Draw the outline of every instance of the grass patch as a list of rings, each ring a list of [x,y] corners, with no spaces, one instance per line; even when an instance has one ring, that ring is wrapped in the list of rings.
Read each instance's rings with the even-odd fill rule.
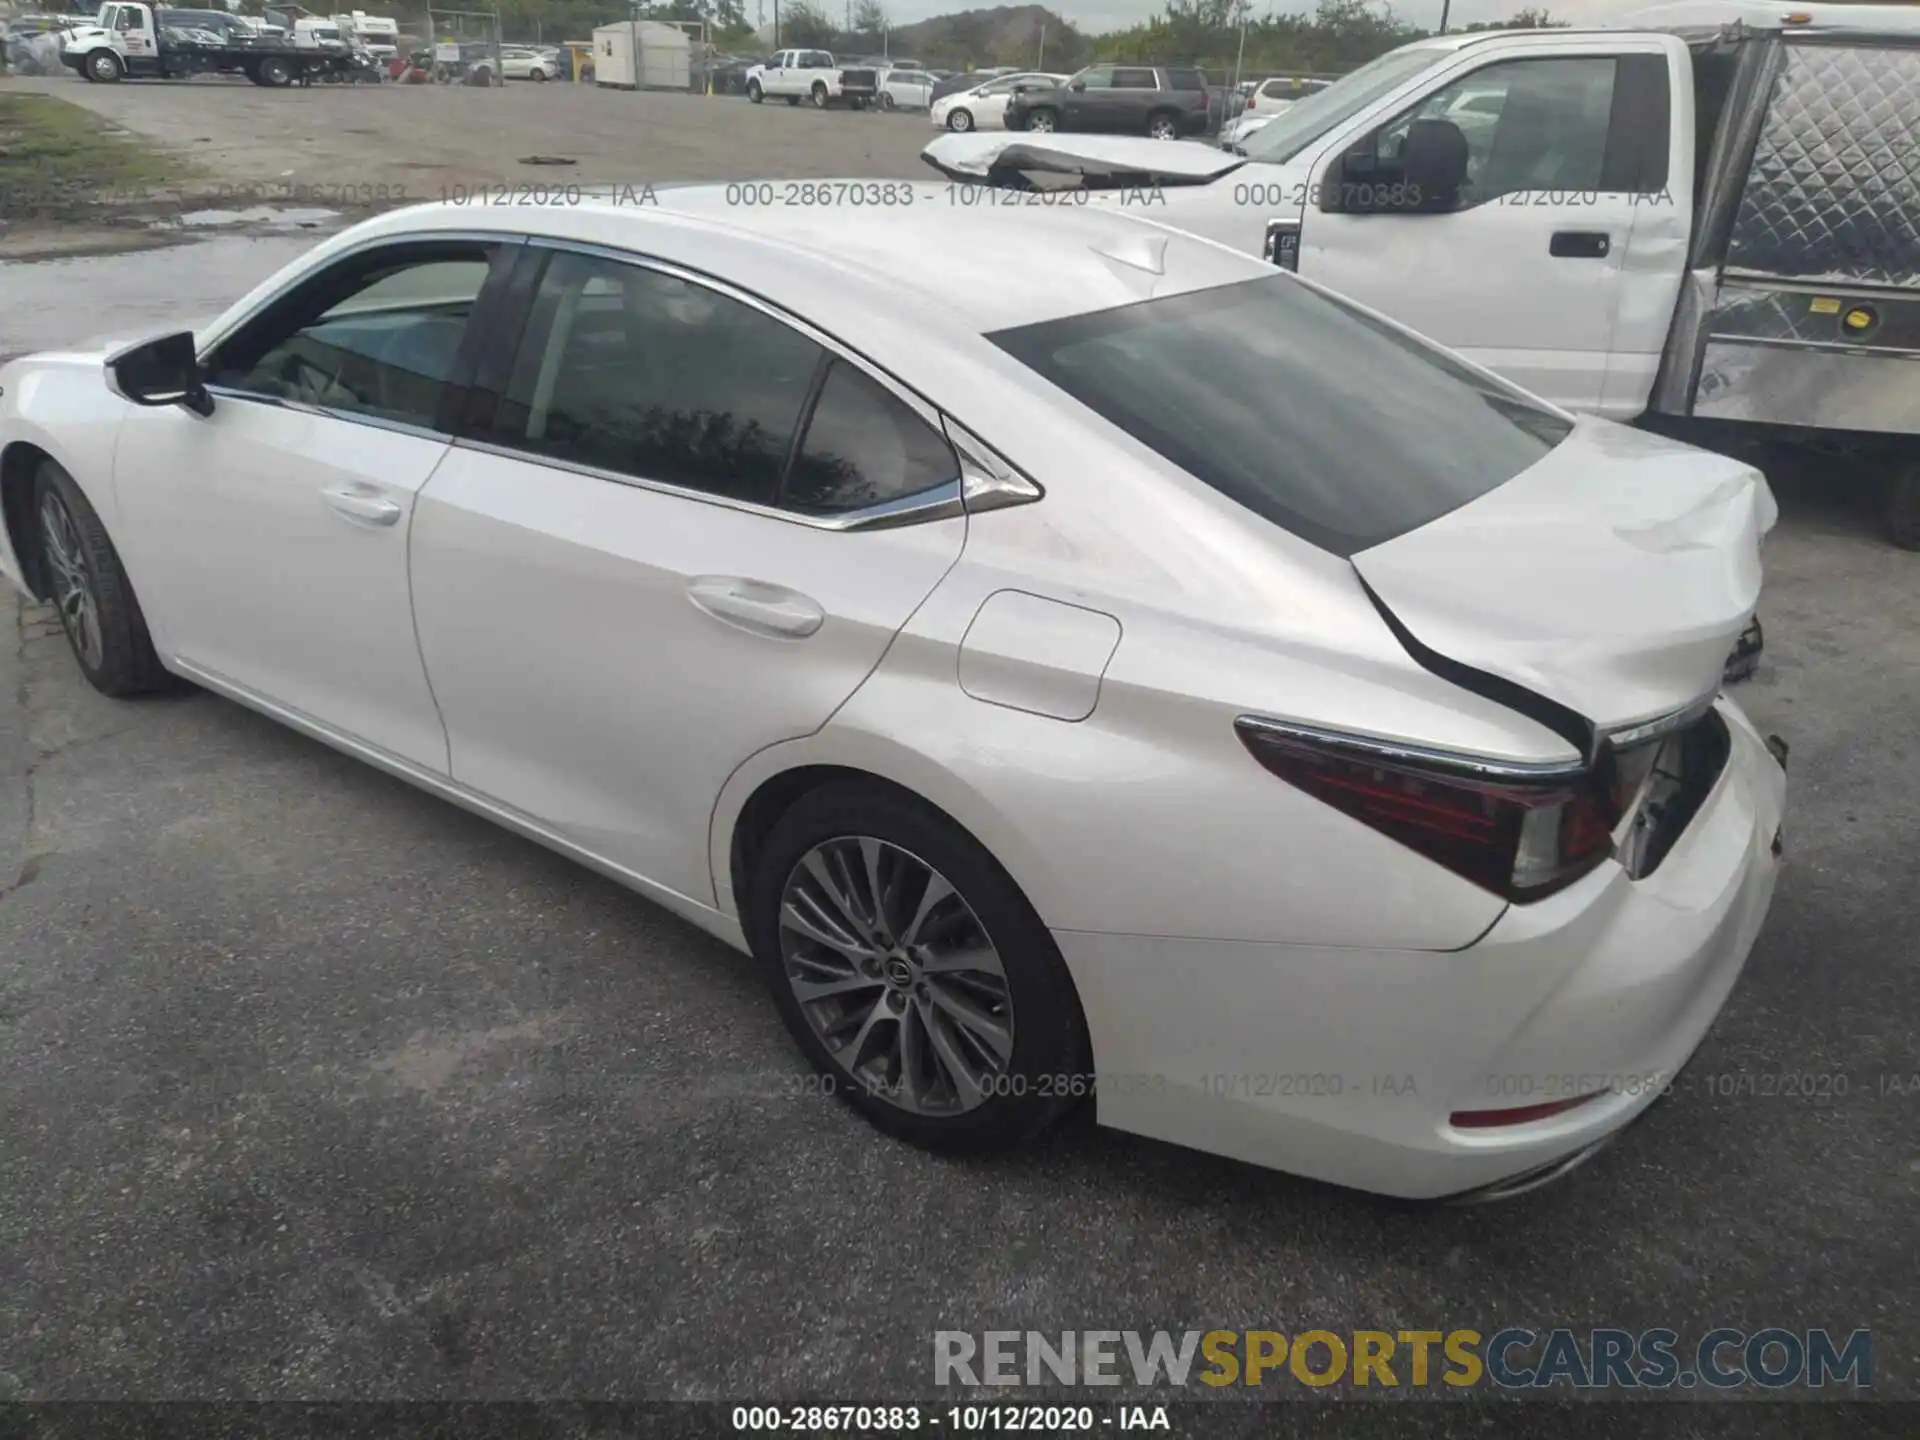
[[[88,110],[54,97],[35,94],[0,94],[0,217],[26,216],[103,205],[118,207],[150,202],[157,192],[185,178],[188,169],[171,156],[112,127]]]

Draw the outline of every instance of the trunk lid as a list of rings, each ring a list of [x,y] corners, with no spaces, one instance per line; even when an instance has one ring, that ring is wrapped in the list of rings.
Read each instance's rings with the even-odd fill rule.
[[[921,158],[951,179],[1025,188],[1029,177],[1038,175],[1075,177],[1085,189],[1205,185],[1247,163],[1242,156],[1193,141],[1166,141],[1140,137],[1058,134],[1041,136],[1001,133],[945,134],[924,148]]]
[[[1582,418],[1562,444],[1517,477],[1427,525],[1352,556],[1351,562],[1379,601],[1417,642],[1447,659],[1499,677],[1570,708],[1603,730],[1674,712],[1716,689],[1723,665],[1758,603],[1761,585],[1760,541],[1778,514],[1761,473],[1740,462],[1604,421]]]

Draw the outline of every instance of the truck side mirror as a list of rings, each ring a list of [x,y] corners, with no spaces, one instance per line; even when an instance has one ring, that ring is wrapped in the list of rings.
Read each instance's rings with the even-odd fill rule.
[[[1083,93],[1087,88],[1085,80],[1075,80],[1070,84],[1069,89],[1075,93]]]
[[[213,402],[204,385],[198,362],[194,337],[190,332],[178,332],[131,346],[108,358],[106,363],[115,391],[136,405],[155,407],[182,405],[203,416],[212,414]]]
[[[1402,180],[1405,186],[1404,204],[1393,207],[1429,213],[1451,210],[1459,204],[1461,192],[1468,178],[1469,145],[1460,127],[1448,120],[1418,120],[1410,126],[1402,151]]]

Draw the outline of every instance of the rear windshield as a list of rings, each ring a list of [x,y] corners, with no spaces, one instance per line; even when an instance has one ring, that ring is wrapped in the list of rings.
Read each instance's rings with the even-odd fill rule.
[[[1520,392],[1282,273],[1271,277],[1003,331],[988,337],[1002,349],[1145,445],[1247,508],[1314,544],[1344,558],[1414,530],[1499,486],[1542,458],[1570,432],[1571,424]]]

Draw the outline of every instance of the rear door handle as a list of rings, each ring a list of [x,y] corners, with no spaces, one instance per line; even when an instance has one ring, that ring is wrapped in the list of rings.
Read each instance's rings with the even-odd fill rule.
[[[812,599],[788,588],[744,577],[724,576],[701,576],[690,582],[688,589],[690,599],[698,608],[722,621],[749,632],[775,638],[805,638],[819,630],[825,618],[823,609]]]
[[[1606,258],[1610,251],[1610,236],[1604,232],[1564,231],[1553,233],[1550,239],[1549,254],[1557,258]]]
[[[322,492],[327,504],[337,512],[362,523],[380,526],[390,526],[396,523],[403,512],[403,507],[369,487],[346,486],[326,489]]]

